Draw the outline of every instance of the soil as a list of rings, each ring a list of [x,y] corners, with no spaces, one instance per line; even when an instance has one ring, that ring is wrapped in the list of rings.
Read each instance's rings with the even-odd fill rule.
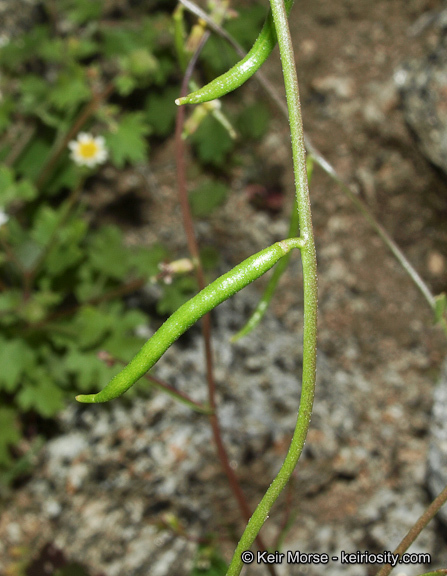
[[[316,167],[310,188],[319,268],[319,351],[334,369],[348,373],[365,383],[357,425],[339,453],[318,459],[318,453],[324,454],[325,439],[318,427],[309,433],[309,451],[301,480],[298,472],[294,490],[275,512],[277,518],[265,528],[265,541],[272,541],[287,505],[299,510],[299,517],[286,538],[287,549],[297,549],[301,541],[316,548],[305,551],[323,552],[324,526],[332,533],[326,548],[335,547],[338,526],[352,535],[352,545],[393,550],[406,531],[394,532],[395,524],[389,513],[390,532],[374,527],[378,516],[387,521],[387,500],[384,494],[402,495],[402,503],[418,497],[414,508],[404,510],[414,521],[431,499],[425,491],[426,458],[433,388],[446,350],[445,336],[433,325],[432,312],[411,280],[336,183]],[[423,16],[440,9],[436,0],[315,0],[298,2],[292,12],[291,27],[297,60],[305,130],[312,142],[366,203],[435,294],[447,290],[447,177],[424,158],[410,129],[406,126],[394,75],[404,62],[421,56],[434,44],[433,31],[417,26]],[[287,195],[279,213],[256,209],[250,201],[247,167],[234,168],[230,174],[232,194],[223,208],[196,226],[201,243],[214,246],[221,254],[224,269],[285,235],[293,191],[287,124],[272,104],[271,130],[261,143],[244,154],[252,168],[258,166],[260,181],[266,172],[278,174],[276,183]],[[174,144],[172,138],[154,149],[148,166],[119,174],[116,193],[124,195],[136,192],[143,200],[143,226],[126,225],[129,243],[163,241],[183,257],[186,252],[175,188]],[[271,313],[285,329],[297,331],[301,301],[297,263],[283,276]],[[252,464],[248,472],[239,471],[254,504],[265,490],[264,478]],[[430,532],[430,552],[446,567],[445,530],[439,523]],[[282,86],[277,51],[263,69],[275,86]],[[236,522],[229,495],[218,507],[223,526]],[[269,443],[266,458],[284,455],[288,438]],[[253,80],[244,88],[243,97],[250,101],[264,97],[262,90]],[[24,514],[31,498],[24,488],[16,494],[14,506]],[[375,566],[350,571],[344,566],[341,574],[375,574]],[[290,574],[323,574],[305,565]],[[234,544],[226,539],[221,547],[229,558]],[[104,208],[112,200],[97,191],[97,200]],[[252,566],[245,574],[267,573]],[[353,454],[362,448],[367,456],[356,459]],[[404,566],[405,575],[416,574],[411,566]],[[214,480],[202,487],[205,492],[213,488]],[[334,564],[327,573],[337,574]],[[405,516],[402,527],[411,521]],[[2,552],[12,554],[7,545]],[[98,573],[103,566],[92,566]]]

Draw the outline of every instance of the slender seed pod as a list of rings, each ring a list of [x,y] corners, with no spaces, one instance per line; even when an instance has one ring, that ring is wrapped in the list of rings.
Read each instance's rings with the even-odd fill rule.
[[[169,347],[190,327],[205,314],[272,268],[276,262],[284,256],[293,248],[300,248],[303,244],[301,239],[295,238],[278,242],[250,257],[228,272],[217,279],[178,309],[143,346],[130,363],[109,382],[103,390],[96,394],[78,395],[75,399],[83,403],[98,403],[105,402],[118,397],[125,392],[155,364]]]
[[[200,89],[191,93],[184,97],[180,98],[175,101],[177,105],[192,104],[198,104],[222,97],[232,91],[244,84],[262,65],[267,60],[277,43],[277,37],[271,13],[270,11],[260,33],[249,53],[228,71],[215,79]],[[285,0],[285,7],[288,15],[289,14],[295,0]]]

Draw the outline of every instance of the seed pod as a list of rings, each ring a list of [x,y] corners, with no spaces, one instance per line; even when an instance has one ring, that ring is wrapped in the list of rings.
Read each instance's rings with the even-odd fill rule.
[[[276,45],[277,41],[277,37],[271,13],[270,11],[260,33],[249,53],[228,71],[215,79],[200,89],[191,93],[184,97],[180,98],[175,101],[177,105],[192,104],[198,104],[222,97],[232,91],[244,84],[262,65],[266,61]],[[285,0],[285,7],[288,15],[289,14],[295,0]]]
[[[295,238],[278,242],[250,257],[225,274],[217,279],[180,307],[143,346],[130,363],[109,382],[103,390],[96,394],[78,395],[75,399],[83,403],[100,403],[119,397],[124,393],[155,364],[169,347],[189,328],[199,319],[208,312],[272,268],[275,263],[293,248],[302,246],[302,240]]]

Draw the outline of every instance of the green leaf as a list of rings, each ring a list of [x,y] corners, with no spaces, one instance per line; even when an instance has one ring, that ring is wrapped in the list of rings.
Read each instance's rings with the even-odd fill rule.
[[[110,154],[112,160],[116,167],[121,168],[128,162],[134,164],[145,161],[147,155],[148,145],[144,137],[150,132],[149,127],[146,122],[144,113],[140,112],[135,112],[123,115],[115,131],[106,135],[106,141]]]
[[[122,234],[119,228],[112,226],[107,226],[100,229],[95,235],[90,245],[89,258],[89,262],[92,268],[112,278],[121,279],[124,277],[129,268],[128,253],[123,244]]]
[[[239,43],[243,45],[248,50],[253,44],[263,24],[266,14],[266,7],[258,3],[246,8],[238,8],[238,17],[230,20],[226,23],[225,27],[231,35],[237,39]]]
[[[202,162],[212,164],[216,166],[221,166],[225,162],[228,152],[234,147],[234,143],[227,131],[223,126],[212,117],[208,116],[203,120],[195,133],[191,136],[191,140],[195,146],[199,157]]]
[[[108,58],[115,56],[123,56],[140,47],[140,43],[137,36],[130,31],[122,27],[117,27],[115,28],[101,29],[102,40],[101,45],[103,54]]]
[[[214,547],[209,545],[200,545],[197,551],[194,566],[190,576],[224,576],[227,572],[228,566]]]
[[[11,119],[11,115],[14,110],[15,105],[13,99],[5,95],[0,103],[0,134],[4,132],[5,129],[9,126]]]
[[[171,314],[187,301],[190,299],[197,289],[197,283],[195,279],[191,277],[184,276],[182,277],[174,278],[173,283],[169,285],[164,285],[163,295],[157,303],[157,312],[162,315],[167,314]]]
[[[81,66],[71,66],[59,74],[56,84],[49,92],[48,96],[51,103],[57,108],[61,110],[71,109],[72,110],[81,103],[88,101],[91,97],[91,91],[86,80],[85,73],[85,69]]]
[[[27,239],[22,243],[16,245],[13,251],[16,259],[22,269],[28,272],[32,270],[38,261],[41,256],[42,252],[42,247],[31,239]]]
[[[17,182],[16,189],[16,197],[22,200],[30,201],[36,199],[38,192],[36,188],[33,183],[26,179],[22,179]]]
[[[237,124],[238,130],[243,137],[248,138],[259,139],[267,132],[270,116],[269,109],[263,102],[257,102],[245,107],[239,116]]]
[[[9,446],[16,444],[20,441],[21,436],[17,422],[17,415],[16,410],[6,407],[0,407],[0,465],[5,466],[10,464],[12,460],[9,450]]]
[[[78,186],[82,177],[82,173],[78,166],[73,161],[66,161],[59,164],[59,165],[54,171],[45,187],[47,194],[55,194],[59,192],[64,188],[72,190]]]
[[[56,38],[47,37],[43,38],[41,43],[38,47],[38,55],[45,61],[51,63],[60,63],[65,61],[67,57],[64,40],[61,38],[56,37]]]
[[[200,185],[196,190],[190,193],[189,198],[191,209],[194,216],[199,217],[204,217],[208,215],[216,208],[224,203],[227,197],[227,187],[223,183],[213,180],[209,180]]]
[[[55,249],[51,250],[47,256],[43,265],[48,274],[52,276],[58,276],[65,272],[69,269],[74,267],[77,263],[81,261],[84,255],[83,251],[79,246],[73,245],[66,246],[59,246]]]
[[[107,278],[103,275],[98,276],[95,270],[86,265],[78,268],[77,273],[78,276],[77,281],[73,289],[75,295],[78,301],[82,303],[101,296],[104,292],[107,281]]]
[[[75,24],[83,24],[89,21],[96,20],[101,17],[103,9],[103,0],[70,0],[66,3],[68,10],[68,16]]]
[[[59,213],[48,205],[43,204],[39,208],[34,219],[33,226],[30,232],[30,235],[33,240],[42,246],[46,246],[49,241],[52,237],[57,227],[61,217]]]
[[[137,353],[141,348],[145,341],[143,338],[125,332],[115,331],[109,338],[105,340],[102,348],[110,354],[114,358],[116,358],[124,362],[130,361]]]
[[[0,53],[0,64],[6,69],[11,72],[17,72],[18,68],[22,67],[25,62],[35,58],[39,51],[40,46],[49,39],[49,30],[48,26],[42,25],[38,25],[32,27],[28,33],[18,35],[17,39],[13,40],[1,48]]]
[[[80,348],[89,348],[102,342],[107,333],[115,329],[115,324],[116,318],[101,310],[90,306],[84,306],[78,313],[73,324],[77,334],[77,343]]]
[[[131,310],[123,313],[116,317],[115,325],[119,325],[119,330],[114,330],[101,346],[114,357],[124,361],[128,361],[132,359],[134,355],[138,352],[145,340],[145,339],[135,334],[136,329],[141,326],[148,326],[148,317],[142,312],[138,310]]]
[[[2,340],[0,347],[0,365],[2,368],[0,371],[0,388],[10,393],[15,391],[20,384],[21,376],[26,372],[32,372],[35,366],[36,360],[35,352],[28,346],[24,340],[20,339]]]
[[[33,378],[33,382],[26,385],[19,393],[16,398],[18,405],[22,411],[34,410],[42,416],[48,418],[53,417],[56,413],[62,409],[64,405],[63,400],[64,395],[61,389],[49,380],[49,375],[46,370],[41,368],[34,371]]]
[[[175,66],[171,57],[160,55],[157,60],[158,66],[154,71],[152,75],[151,80],[155,85],[160,86],[164,86],[167,82],[168,77],[174,72],[178,71]]]
[[[75,36],[73,36],[68,39],[67,44],[68,53],[70,57],[77,60],[81,60],[92,56],[98,51],[99,47],[97,43],[90,38],[86,38]]]
[[[36,109],[46,102],[48,91],[48,83],[44,78],[31,74],[27,74],[20,80],[21,105],[23,108],[24,112],[32,114]]]
[[[64,294],[60,292],[53,292],[49,290],[39,291],[33,292],[32,296],[22,303],[22,304],[16,313],[18,318],[23,319],[28,324],[34,324],[43,321],[46,317],[50,309],[61,302],[64,296]]]
[[[117,372],[121,368],[118,366],[111,368],[104,362],[99,359],[96,352],[80,352],[77,348],[73,347],[69,352],[65,358],[65,365],[68,371],[74,376],[76,389],[82,392],[86,392],[92,390],[99,390],[104,387]]]
[[[42,137],[38,136],[32,140],[29,146],[25,150],[17,161],[15,166],[18,173],[31,180],[35,180],[39,174],[51,150],[51,143]]]
[[[120,96],[127,96],[137,87],[138,83],[136,79],[126,73],[122,73],[115,77],[114,82],[116,89]]]
[[[203,62],[207,75],[208,79],[218,76],[225,72],[235,64],[238,59],[238,57],[234,49],[227,44],[223,39],[212,35],[204,47],[201,53],[201,61]]]
[[[60,228],[57,235],[57,239],[46,256],[45,260],[43,264],[43,269],[51,276],[56,276],[65,272],[80,262],[85,256],[83,247],[80,245],[87,232],[87,223],[80,219],[73,219]]]
[[[156,72],[158,68],[158,61],[147,48],[142,47],[132,50],[128,55],[120,57],[120,63],[121,67],[124,71],[137,78],[148,78]]]
[[[215,270],[219,262],[220,258],[220,253],[215,247],[211,246],[203,246],[200,250],[200,260],[205,271]]]
[[[18,309],[21,304],[23,300],[23,296],[21,290],[17,289],[12,289],[0,293],[0,323],[5,326],[9,325],[15,322],[17,318],[16,310]]]
[[[154,133],[159,136],[166,136],[171,132],[174,125],[177,108],[175,104],[175,98],[177,98],[179,94],[179,87],[176,86],[165,89],[161,94],[154,93],[150,94],[146,100],[145,105],[145,111],[146,118],[152,128]]]
[[[158,265],[167,258],[168,252],[164,246],[157,244],[150,247],[141,247],[137,249],[129,256],[131,265],[139,276],[149,278],[157,274],[159,271]]]
[[[13,170],[3,164],[0,168],[0,206],[5,207],[15,200],[31,201],[36,197],[37,191],[30,181],[24,179],[17,181]]]

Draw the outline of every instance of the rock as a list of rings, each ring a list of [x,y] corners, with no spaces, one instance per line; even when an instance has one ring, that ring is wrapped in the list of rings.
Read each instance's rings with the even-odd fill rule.
[[[332,94],[341,99],[352,99],[355,94],[355,83],[351,78],[335,76],[334,74],[322,77],[318,77],[313,80],[311,86],[317,92],[323,94]]]
[[[17,0],[13,3],[3,0],[0,3],[0,46],[8,44],[11,39],[18,36],[36,25],[36,21],[38,18],[38,0]]]
[[[395,79],[401,94],[405,119],[418,138],[420,147],[425,156],[434,164],[440,168],[447,174],[447,10],[443,10],[436,20],[436,25],[439,29],[439,37],[436,47],[423,58],[406,63],[395,72]]]
[[[157,391],[147,397],[127,398],[105,405],[71,405],[59,418],[62,435],[46,442],[31,480],[5,505],[0,518],[0,573],[7,573],[18,545],[38,551],[51,541],[73,562],[83,562],[95,574],[101,570],[109,576],[183,576],[191,573],[197,550],[197,539],[210,534],[240,533],[243,524],[216,454],[207,418]],[[310,433],[289,496],[282,496],[266,526],[270,542],[274,541],[285,517],[281,508],[293,497],[293,509],[299,509],[300,520],[292,526],[284,543],[286,550],[319,551],[338,554],[342,551],[366,550],[373,534],[376,548],[389,549],[420,514],[424,504],[424,486],[408,473],[409,465],[393,456],[413,447],[395,428],[407,419],[402,407],[390,398],[409,382],[387,376],[388,387],[378,403],[373,394],[382,393],[357,369],[345,370],[320,351],[317,366],[318,382]],[[259,500],[284,459],[295,424],[299,400],[302,363],[301,339],[302,311],[295,308],[296,320],[290,325],[269,312],[259,328],[233,345],[229,342],[259,298],[259,289],[253,284],[217,308],[213,314],[219,418],[230,461],[252,506]],[[156,366],[155,374],[200,402],[207,400],[203,363],[203,346],[199,328],[192,328],[182,341],[170,348]],[[366,576],[367,566],[331,564],[331,575]],[[425,552],[433,553],[435,533],[432,526],[421,541]],[[264,576],[265,567],[252,564],[246,576]],[[307,576],[319,576],[321,566],[308,566]],[[387,487],[388,478],[400,471],[402,479]],[[233,550],[222,538],[226,559]],[[407,576],[423,572],[414,566]],[[385,461],[393,457],[393,472]],[[353,523],[358,514],[361,525]],[[296,574],[282,571],[279,576]]]

